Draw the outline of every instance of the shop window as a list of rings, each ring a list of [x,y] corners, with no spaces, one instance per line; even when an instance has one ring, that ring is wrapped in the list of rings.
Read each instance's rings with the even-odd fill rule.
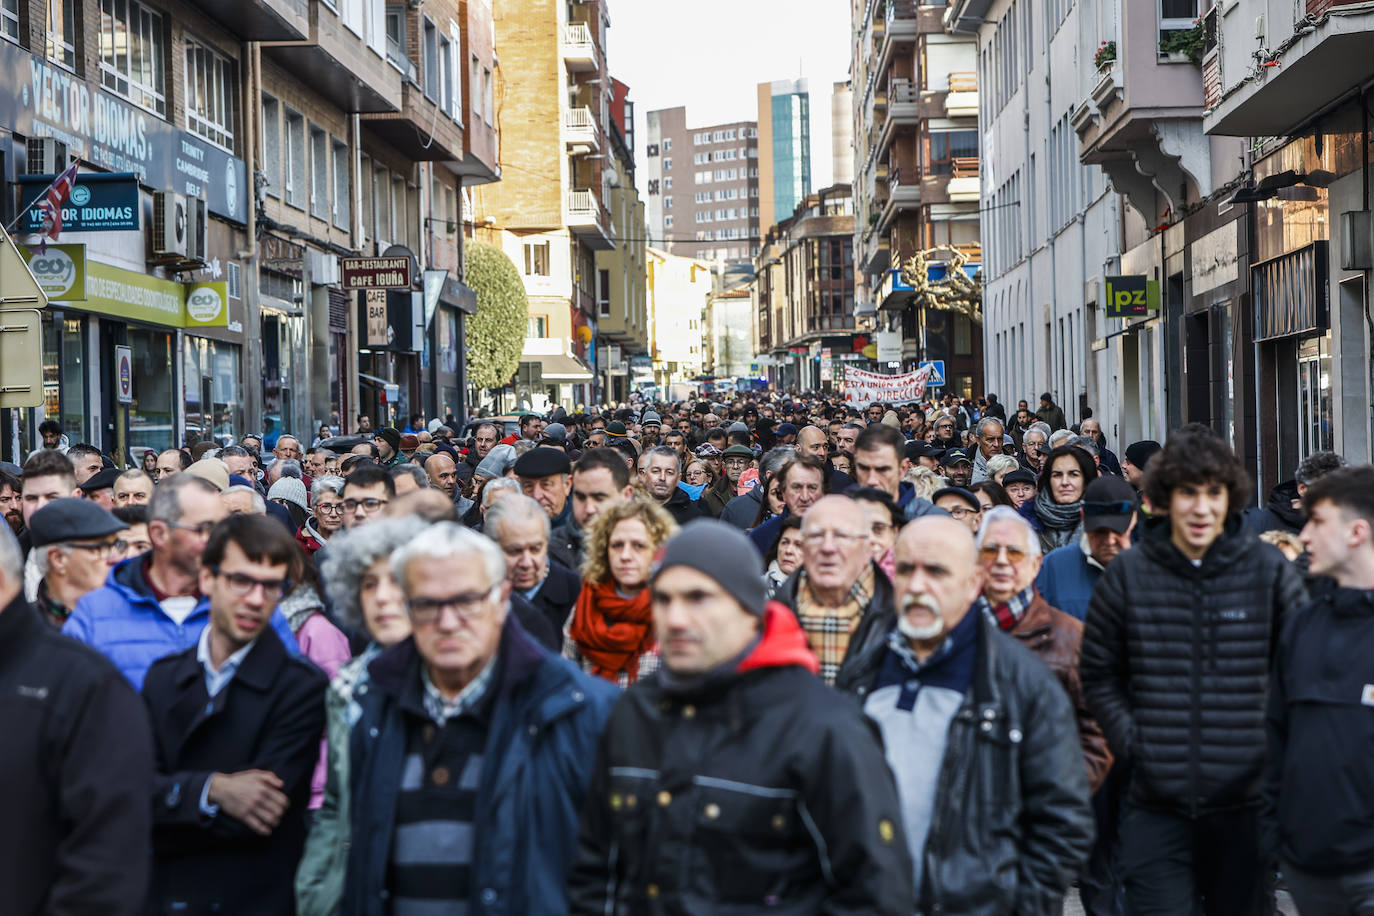
[[[129,405],[128,440],[131,449],[163,449],[175,446],[175,429],[174,366],[171,334],[131,327],[127,331],[126,340],[131,349],[133,365],[133,402]]]
[[[133,0],[101,0],[101,35],[100,54],[101,85],[112,92],[160,115],[166,114],[166,99],[164,63],[163,24],[161,15]]]
[[[1301,341],[1297,350],[1300,453],[1303,458],[1319,451],[1331,451],[1333,442],[1332,425],[1331,358],[1330,354],[1331,336],[1329,331],[1322,336]]]
[[[195,41],[187,38],[186,47],[185,92],[187,128],[227,151],[233,152],[234,87],[235,83],[233,62]]]
[[[186,434],[188,439],[226,441],[241,429],[241,408],[242,396],[239,390],[239,348],[233,345],[203,338],[187,336],[184,345],[183,372]]]
[[[75,70],[75,32],[76,10],[75,0],[47,0],[46,9],[46,27],[45,31],[47,59],[68,69]]]

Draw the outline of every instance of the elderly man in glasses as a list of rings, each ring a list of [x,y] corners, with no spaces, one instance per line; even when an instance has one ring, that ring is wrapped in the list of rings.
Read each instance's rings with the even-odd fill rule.
[[[50,624],[61,628],[80,598],[102,586],[108,573],[116,535],[129,527],[108,511],[91,501],[67,497],[54,500],[32,514],[28,528],[33,549],[29,561],[43,577],[38,584],[34,603]]]
[[[153,546],[149,552],[122,561],[111,570],[104,585],[79,599],[62,632],[101,650],[138,690],[150,665],[159,658],[194,646],[209,618],[209,602],[202,597],[199,580],[202,556],[212,529],[228,514],[215,485],[195,475],[177,474],[157,486],[148,509],[148,534]],[[293,654],[298,650],[289,625],[280,613],[273,613],[271,624]]]
[[[325,721],[326,676],[308,660],[293,658],[270,624],[274,606],[289,588],[288,571],[299,555],[293,538],[275,519],[239,513],[216,525],[206,543],[197,583],[207,602],[209,619],[194,646],[160,659],[148,669],[142,692],[153,731],[157,772],[152,780],[153,868],[148,907],[150,911],[196,913],[286,913],[294,909],[294,873],[306,839],[310,787]]]
[[[567,913],[564,879],[576,848],[578,819],[596,757],[597,741],[618,691],[537,645],[510,612],[511,586],[502,549],[490,540],[453,522],[442,522],[424,530],[393,556],[392,569],[406,599],[413,636],[384,651],[369,667],[370,689],[357,695],[359,715],[352,728],[350,816],[353,840],[348,856],[343,912],[372,912],[377,900],[388,900],[388,912],[502,912],[528,914]]]

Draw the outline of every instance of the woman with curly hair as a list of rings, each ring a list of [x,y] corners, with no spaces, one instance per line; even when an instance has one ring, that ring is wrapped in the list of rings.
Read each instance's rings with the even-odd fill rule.
[[[658,668],[658,653],[652,619],[648,581],[652,561],[659,548],[678,530],[671,516],[654,501],[642,498],[612,504],[598,515],[586,536],[582,571],[583,585],[565,634],[564,655],[580,664],[584,670],[625,688]]]

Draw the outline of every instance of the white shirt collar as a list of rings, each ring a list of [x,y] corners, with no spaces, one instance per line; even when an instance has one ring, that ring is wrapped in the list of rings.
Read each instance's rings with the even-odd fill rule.
[[[232,679],[241,664],[255,644],[256,639],[230,655],[218,669],[214,667],[211,657],[209,645],[211,623],[207,622],[201,633],[197,648],[197,659],[205,672],[207,692],[211,697],[216,696]]]

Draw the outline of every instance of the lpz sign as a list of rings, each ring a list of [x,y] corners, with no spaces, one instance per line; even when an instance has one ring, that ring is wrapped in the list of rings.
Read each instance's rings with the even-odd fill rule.
[[[1110,318],[1125,318],[1142,316],[1159,309],[1160,299],[1158,282],[1149,278],[1145,275],[1126,275],[1105,277],[1105,317]]]

